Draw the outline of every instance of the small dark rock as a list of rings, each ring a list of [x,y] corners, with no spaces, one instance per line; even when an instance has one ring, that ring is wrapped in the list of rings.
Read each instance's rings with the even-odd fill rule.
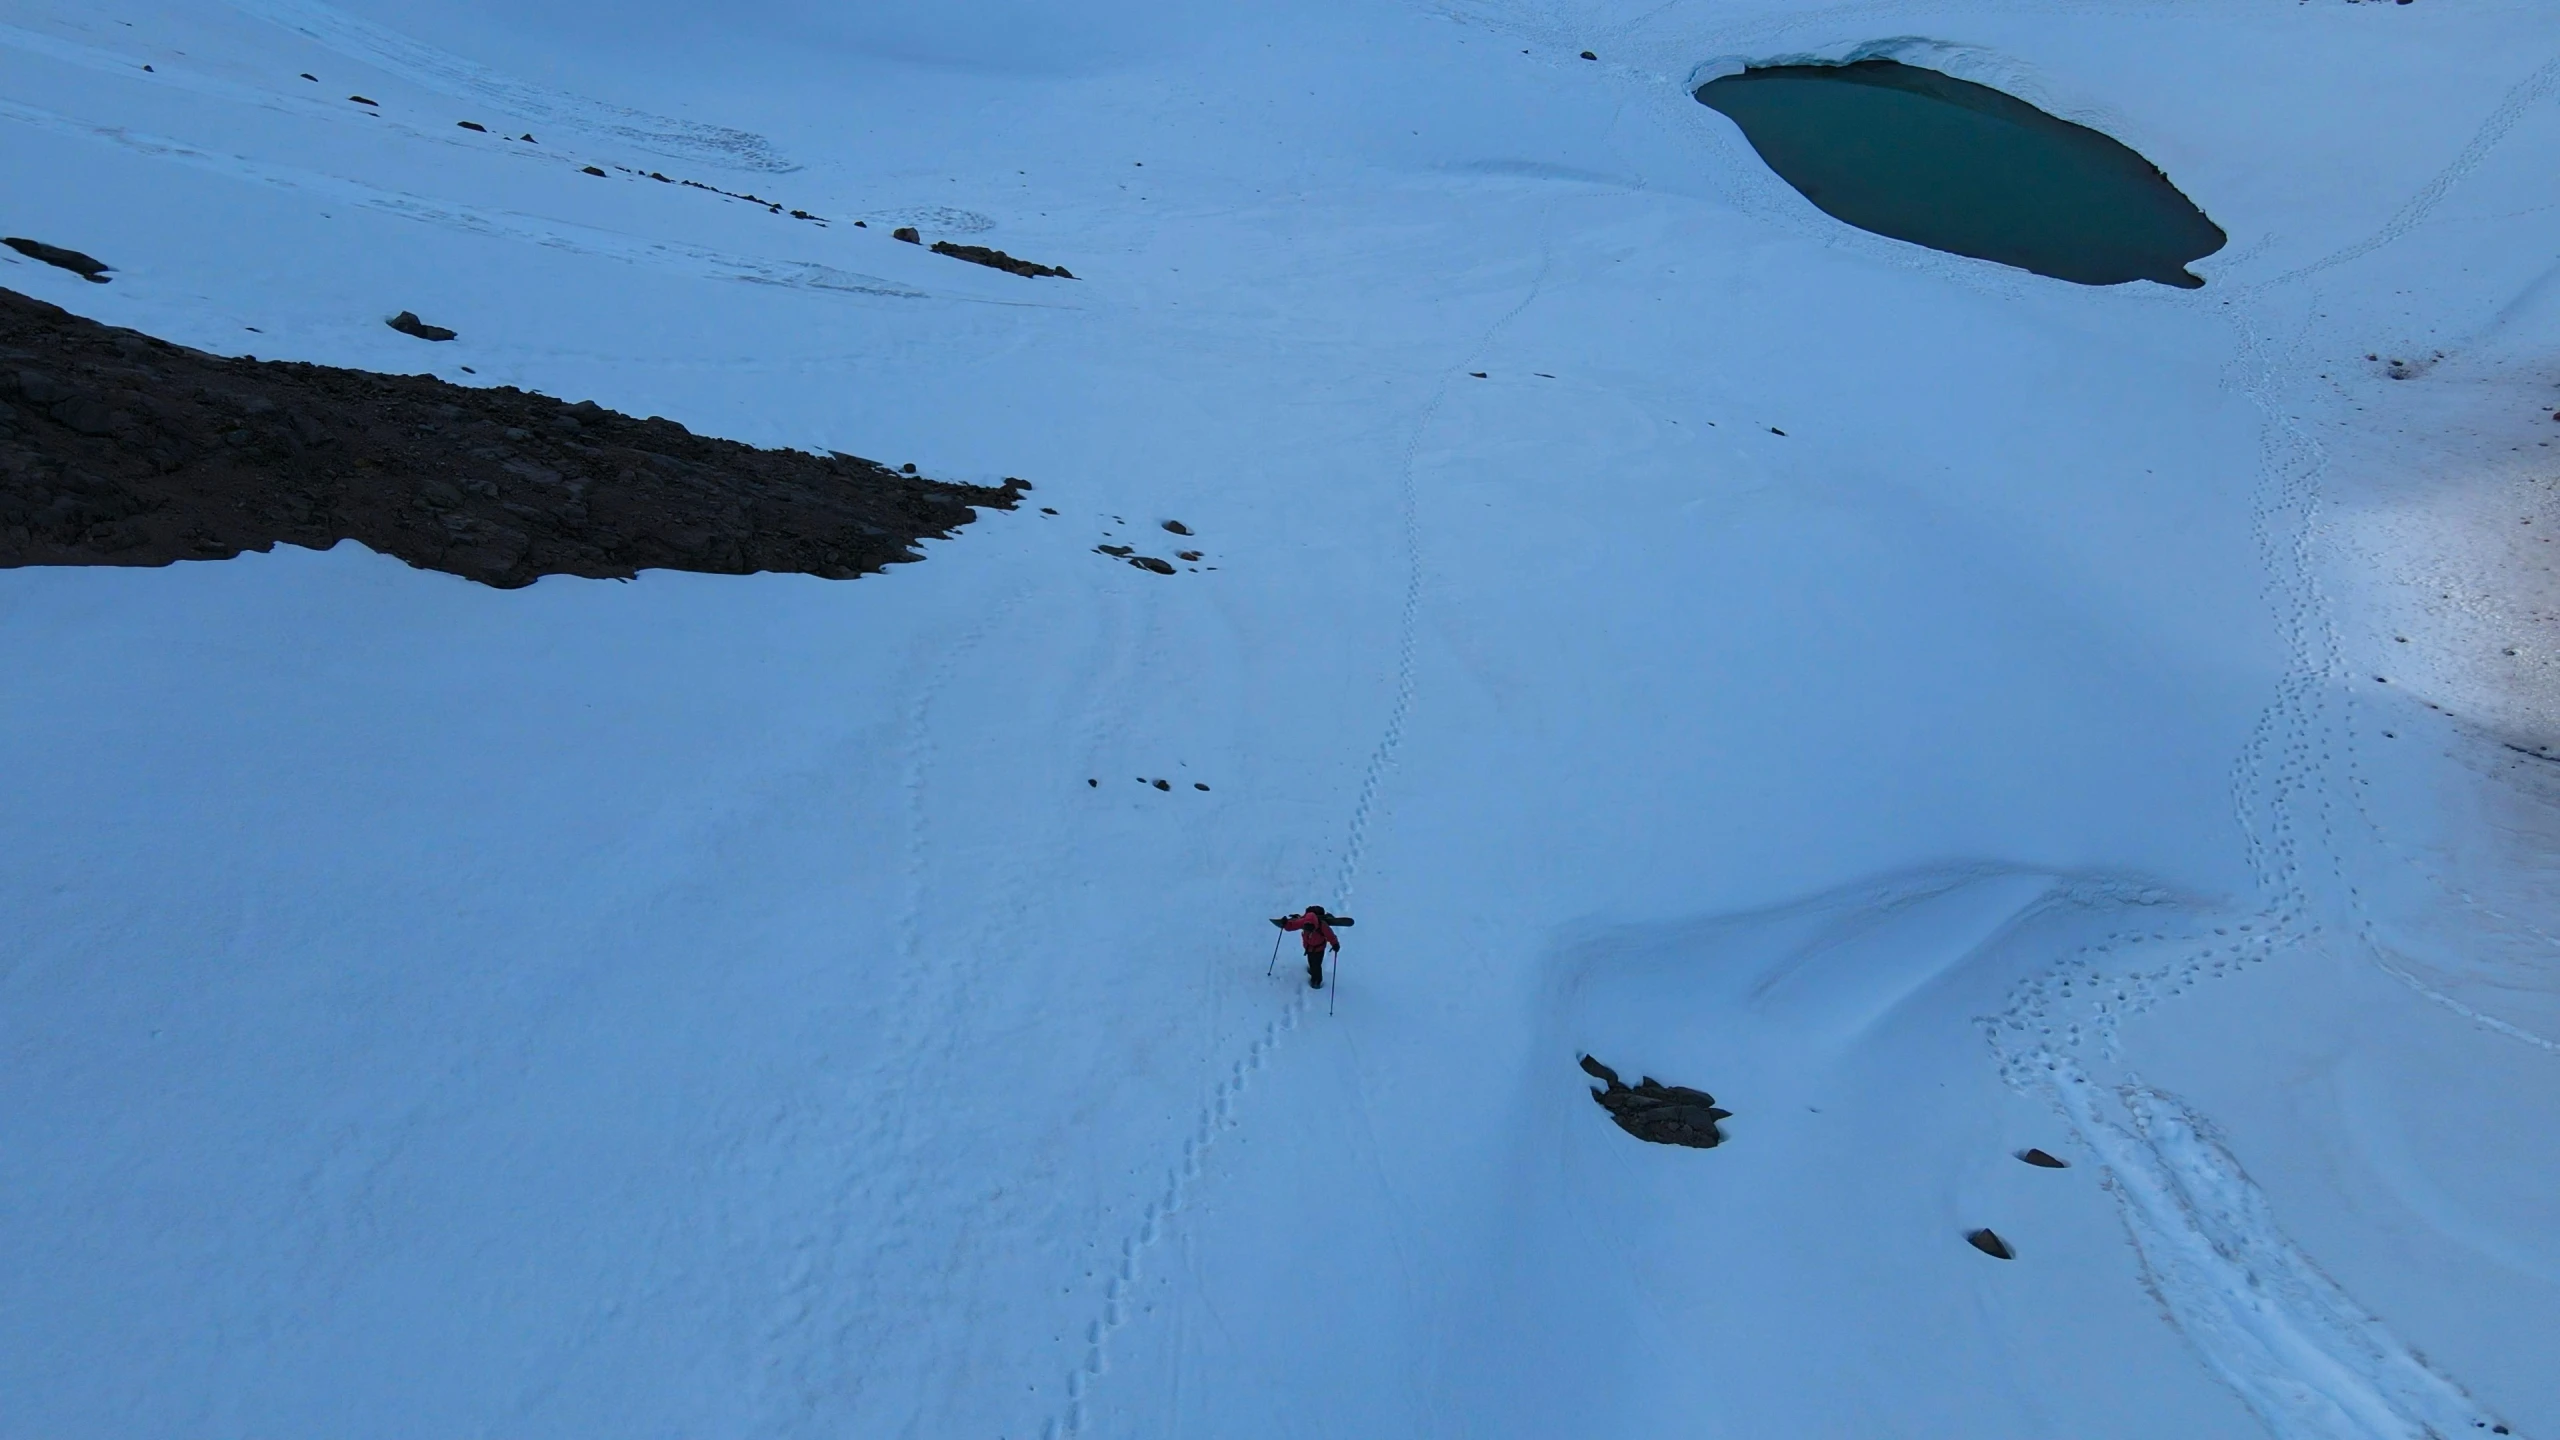
[[[1045,515],[1056,516],[1059,512],[1055,509],[1051,507],[1040,507],[1040,513]]]
[[[1194,533],[1187,525],[1177,520],[1167,520],[1162,523],[1162,529],[1177,535],[1189,536]]]
[[[1209,791],[1210,787],[1204,783],[1194,782],[1194,786],[1195,790],[1205,792]]]
[[[913,244],[922,244],[919,231],[914,227],[896,227],[892,232],[893,239]]]
[[[1093,787],[1098,788],[1098,778],[1089,778],[1088,783],[1089,787]]]
[[[312,82],[317,83],[317,77],[307,72],[302,72],[299,77]]]
[[[597,177],[607,177],[607,172],[597,166],[589,165],[582,168],[581,173]]]
[[[1769,431],[1774,435],[1783,437],[1788,433],[1774,426]]]
[[[1621,1084],[1619,1076],[1613,1069],[1594,1057],[1587,1054],[1580,1057],[1579,1065],[1586,1073],[1613,1086]]]
[[[76,273],[94,283],[109,283],[104,272],[112,268],[86,254],[22,237],[7,237],[0,242],[28,258]]]
[[[2039,1148],[2030,1148],[2016,1153],[2016,1158],[2028,1164],[2043,1168],[2067,1168],[2067,1162]]]
[[[351,102],[378,108],[378,102],[360,95],[350,95],[348,98]]]
[[[439,342],[455,340],[457,332],[445,327],[426,324],[413,312],[404,310],[386,322],[393,329],[420,339]]]
[[[1156,557],[1139,555],[1130,557],[1129,564],[1158,574],[1171,575],[1177,573],[1175,565]]]
[[[516,138],[525,143],[539,143],[530,133],[525,133]]]
[[[1133,547],[1109,545],[1100,545],[1095,548],[1100,553],[1126,559],[1133,554]]]
[[[1171,787],[1168,781],[1162,778],[1157,778],[1148,783],[1160,791],[1170,792]]]
[[[1597,56],[1595,52],[1589,50],[1585,50],[1580,53],[1580,58],[1587,60],[1597,60]]]
[[[1177,558],[1187,562],[1195,562],[1203,558],[1203,552],[1195,550],[1177,552]]]
[[[1487,372],[1468,372],[1472,378],[1488,378]]]
[[[456,122],[458,127],[480,133],[487,133],[486,127],[477,122],[464,120]]]
[[[1966,1239],[1974,1248],[1991,1257],[2006,1260],[2015,1259],[2015,1253],[2006,1241],[1987,1227],[1967,1233]]]

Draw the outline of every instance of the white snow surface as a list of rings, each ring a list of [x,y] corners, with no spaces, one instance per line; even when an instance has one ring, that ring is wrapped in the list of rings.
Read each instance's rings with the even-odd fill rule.
[[[2543,3],[1459,0],[1302,4],[568,0],[6,0],[0,21],[0,227],[103,257],[110,286],[0,254],[0,285],[201,348],[519,385],[758,443],[830,447],[1034,491],[889,573],[852,582],[662,573],[497,592],[346,546],[167,567],[0,572],[0,1436],[2427,1437],[2560,1434],[2560,914],[2552,903],[2560,676],[2548,542],[2560,337],[2549,178],[2560,163],[2560,15]],[[2202,290],[2077,287],[1864,235],[1812,210],[1687,85],[1735,63],[1890,53],[1990,83],[2133,144],[2231,233]],[[1713,1093],[1736,1114],[1713,1152],[1640,1145],[1586,1098],[1583,1054]],[[1316,901],[1353,916],[1338,991],[1311,992],[1263,919]],[[1074,270],[1024,281],[891,240],[901,223]],[[1164,578],[1093,553],[1105,541],[1207,558]],[[771,198],[826,225],[644,177],[649,171]],[[381,324],[406,308],[463,335],[429,347]]]

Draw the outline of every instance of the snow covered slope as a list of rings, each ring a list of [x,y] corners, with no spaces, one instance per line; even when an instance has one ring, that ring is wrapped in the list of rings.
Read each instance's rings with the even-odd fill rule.
[[[0,1435],[733,1436],[2388,1436],[2558,1433],[2560,1051],[2545,560],[2554,344],[2546,181],[2560,152],[2560,24],[2543,5],[1863,3],[875,5],[13,0],[0,15],[0,226],[108,260],[106,287],[0,253],[0,285],[203,348],[524,385],[758,443],[826,446],[1036,490],[905,568],[855,582],[665,574],[495,592],[346,547],[158,569],[0,573]],[[2078,288],[1846,230],[1789,191],[1687,86],[1719,64],[1862,53],[1933,64],[2112,133],[2154,160],[2233,237],[2200,290]],[[1712,1152],[1639,1145],[1584,1096],[1582,1054],[1712,1092],[1736,1115]],[[1269,957],[1266,917],[1316,900],[1353,915],[1338,1009]],[[892,240],[899,225],[1073,270],[1024,280]],[[1093,552],[1103,542],[1204,560],[1161,577]],[[432,348],[381,324],[404,308],[462,333]]]

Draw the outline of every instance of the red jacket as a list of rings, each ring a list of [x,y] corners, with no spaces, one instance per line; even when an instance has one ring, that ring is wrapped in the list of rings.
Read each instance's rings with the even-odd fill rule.
[[[1339,944],[1334,931],[1322,916],[1310,916],[1302,914],[1284,919],[1281,927],[1286,930],[1302,931],[1302,944],[1307,951],[1316,952],[1329,948],[1338,952]]]

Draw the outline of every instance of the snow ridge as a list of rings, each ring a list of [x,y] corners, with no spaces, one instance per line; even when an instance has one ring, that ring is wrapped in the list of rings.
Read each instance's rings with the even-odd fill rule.
[[[663,155],[745,171],[783,174],[801,168],[782,157],[765,137],[744,130],[670,118],[550,90],[489,69],[314,0],[230,0],[234,8],[427,89],[480,102],[532,122],[610,136]]]

